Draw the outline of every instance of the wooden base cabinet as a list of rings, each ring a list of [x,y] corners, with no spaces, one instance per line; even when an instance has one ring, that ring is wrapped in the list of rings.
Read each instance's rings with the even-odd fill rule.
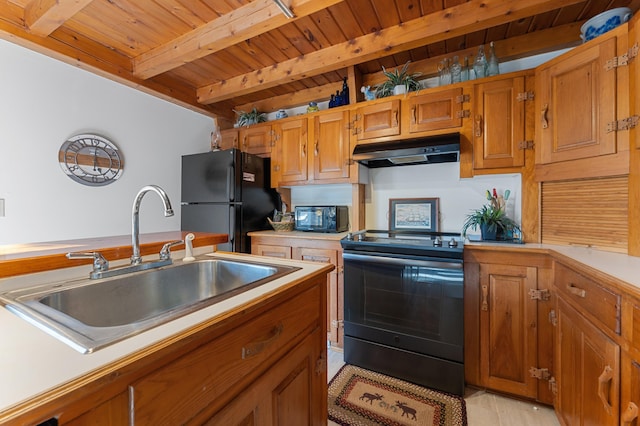
[[[343,325],[344,308],[343,304],[344,294],[344,282],[342,249],[338,238],[334,239],[321,238],[319,239],[295,237],[289,238],[282,235],[276,236],[258,233],[251,235],[251,254],[275,257],[285,257],[300,260],[334,264],[335,268],[327,277],[327,339],[332,348],[343,349],[344,332]]]
[[[620,361],[620,346],[559,297],[557,313],[556,354],[557,359],[555,376],[557,383],[556,412],[562,424],[566,426],[590,424],[602,426],[619,424]]]
[[[505,252],[493,253],[465,249],[465,380],[470,384],[551,404],[554,398],[548,388],[548,380],[552,371],[552,326],[548,321],[548,313],[552,307],[549,290],[551,271],[546,256],[526,255]]]
[[[38,396],[15,410],[20,415],[8,418],[0,414],[0,424],[37,424],[55,417],[60,425],[191,424],[232,425],[297,425],[324,426],[327,421],[326,329],[324,320],[326,307],[326,279],[322,274],[270,295],[265,301],[246,305],[207,323],[195,326],[182,336],[174,336],[130,356],[48,394]]]

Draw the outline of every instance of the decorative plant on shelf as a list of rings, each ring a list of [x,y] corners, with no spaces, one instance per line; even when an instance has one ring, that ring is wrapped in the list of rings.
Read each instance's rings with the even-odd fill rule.
[[[254,107],[250,112],[240,111],[233,110],[238,116],[237,125],[240,127],[267,121],[266,118],[266,113],[260,112]]]
[[[475,210],[467,216],[462,228],[462,235],[466,236],[467,230],[480,228],[482,240],[504,240],[506,236],[520,230],[519,226],[510,218],[506,214],[504,209],[505,203],[509,196],[510,190],[505,191],[505,196],[498,196],[495,187],[492,195],[487,189],[487,198],[491,204],[482,206],[482,208]]]
[[[400,94],[397,90],[395,91],[396,86],[404,87],[404,93],[420,90],[421,87],[417,79],[421,74],[417,73],[409,74],[408,72],[409,60],[402,68],[399,72],[397,67],[394,71],[387,71],[384,66],[382,67],[383,73],[387,78],[385,82],[377,86],[375,91],[376,97],[380,98],[390,96],[396,94]]]

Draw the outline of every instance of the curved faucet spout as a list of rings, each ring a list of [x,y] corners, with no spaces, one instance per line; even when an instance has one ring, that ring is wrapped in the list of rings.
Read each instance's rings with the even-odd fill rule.
[[[131,264],[134,265],[140,264],[142,261],[140,253],[139,234],[139,212],[142,199],[145,194],[150,191],[154,192],[160,196],[164,205],[164,216],[167,217],[173,216],[174,214],[169,198],[165,191],[157,185],[147,185],[142,188],[135,197],[132,210],[132,247],[133,253],[131,259]]]

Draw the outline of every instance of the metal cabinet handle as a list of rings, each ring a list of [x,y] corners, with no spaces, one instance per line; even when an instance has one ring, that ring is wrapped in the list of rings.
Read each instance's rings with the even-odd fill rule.
[[[475,136],[477,137],[481,137],[483,132],[482,125],[482,116],[480,115],[476,115],[475,118]]]
[[[548,128],[548,120],[547,115],[549,107],[549,105],[545,103],[541,111],[541,120],[543,130]]]
[[[627,408],[621,415],[621,426],[631,426],[632,422],[638,418],[638,411],[639,413],[638,406],[633,402],[629,402]]]
[[[270,345],[275,342],[282,333],[284,328],[283,323],[278,323],[270,332],[271,335],[266,340],[250,343],[242,347],[242,359],[246,359],[250,357],[254,356],[260,353]]]
[[[566,288],[570,293],[579,297],[584,298],[586,297],[586,290],[583,289],[574,285],[573,283],[569,283],[566,287]]]
[[[601,374],[598,379],[598,396],[602,402],[606,411],[611,414],[612,410],[612,406],[609,402],[609,396],[610,387],[613,377],[613,369],[607,365]]]
[[[482,288],[482,300],[481,309],[484,311],[488,311],[488,287],[487,285],[483,285]]]

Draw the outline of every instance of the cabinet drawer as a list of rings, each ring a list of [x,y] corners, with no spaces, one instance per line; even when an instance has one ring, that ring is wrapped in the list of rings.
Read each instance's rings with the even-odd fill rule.
[[[572,301],[587,314],[592,315],[594,319],[602,324],[617,334],[620,334],[621,313],[620,309],[621,305],[621,296],[608,289],[601,286],[592,280],[556,262],[555,267],[555,285],[564,299]]]
[[[288,259],[292,259],[292,250],[290,246],[283,246],[271,245],[257,244],[252,246],[252,254],[271,257]]]
[[[236,384],[249,376],[255,377],[269,366],[269,358],[281,349],[294,344],[296,339],[305,329],[319,323],[320,311],[320,289],[316,286],[269,311],[245,322],[236,328],[148,375],[131,386],[130,396],[136,423],[143,424],[183,424],[200,411],[218,409],[228,402],[238,390]]]

